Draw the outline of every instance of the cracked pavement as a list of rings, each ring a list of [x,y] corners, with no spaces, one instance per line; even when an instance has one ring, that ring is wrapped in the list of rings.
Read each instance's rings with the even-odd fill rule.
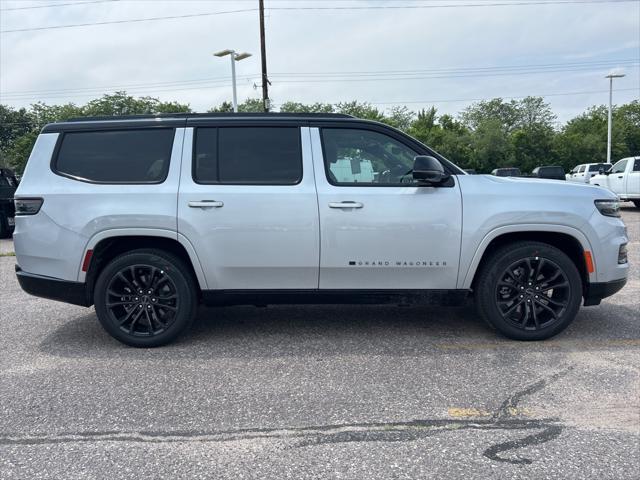
[[[235,307],[201,310],[197,324],[179,343],[156,350],[135,350],[120,345],[100,329],[93,310],[29,297],[20,290],[13,273],[14,257],[0,258],[0,479],[63,478],[67,479],[138,478],[494,478],[635,479],[640,468],[640,210],[626,207],[622,214],[629,229],[631,277],[624,290],[597,307],[583,308],[571,328],[547,342],[521,343],[503,339],[482,325],[472,308],[440,308],[380,306],[319,306]],[[11,241],[0,241],[1,251],[11,251]]]

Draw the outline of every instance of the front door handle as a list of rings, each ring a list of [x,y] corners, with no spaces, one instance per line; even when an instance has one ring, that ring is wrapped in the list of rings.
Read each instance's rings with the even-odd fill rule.
[[[619,179],[622,179],[624,177],[622,176],[618,176]]]
[[[363,203],[351,201],[344,201],[342,202],[330,202],[329,205],[330,208],[348,209],[351,208],[363,208]]]
[[[189,207],[194,208],[219,208],[224,206],[224,203],[222,201],[208,200],[204,200],[200,201],[190,201],[188,204]]]

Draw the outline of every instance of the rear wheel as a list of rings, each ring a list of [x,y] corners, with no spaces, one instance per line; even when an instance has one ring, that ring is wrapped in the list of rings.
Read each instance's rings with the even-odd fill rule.
[[[197,305],[196,285],[190,272],[182,260],[161,250],[136,250],[115,258],[102,270],[95,285],[94,298],[95,308],[99,321],[108,333],[121,342],[134,347],[154,347],[164,345],[173,341],[191,325],[195,316]]]
[[[481,316],[492,326],[509,338],[520,340],[541,340],[549,338],[564,330],[574,319],[579,309],[582,298],[582,282],[577,267],[565,253],[551,245],[535,242],[518,242],[503,247],[494,252],[485,264],[478,279],[475,295],[477,308]]]

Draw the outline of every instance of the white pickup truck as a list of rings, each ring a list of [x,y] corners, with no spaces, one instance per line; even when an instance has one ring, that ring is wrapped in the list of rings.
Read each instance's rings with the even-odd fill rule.
[[[636,207],[640,208],[640,156],[623,158],[612,166],[609,170],[594,176],[589,181],[591,185],[601,186],[607,188],[616,194],[621,201],[632,201]]]

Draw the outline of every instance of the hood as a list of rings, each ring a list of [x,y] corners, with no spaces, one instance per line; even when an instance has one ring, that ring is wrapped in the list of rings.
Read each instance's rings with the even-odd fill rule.
[[[604,188],[584,183],[569,182],[562,180],[543,179],[523,177],[498,177],[490,175],[475,175],[489,188],[494,189],[498,188],[507,192],[515,190],[523,195],[576,196],[601,199],[615,199],[618,197],[614,193]]]

